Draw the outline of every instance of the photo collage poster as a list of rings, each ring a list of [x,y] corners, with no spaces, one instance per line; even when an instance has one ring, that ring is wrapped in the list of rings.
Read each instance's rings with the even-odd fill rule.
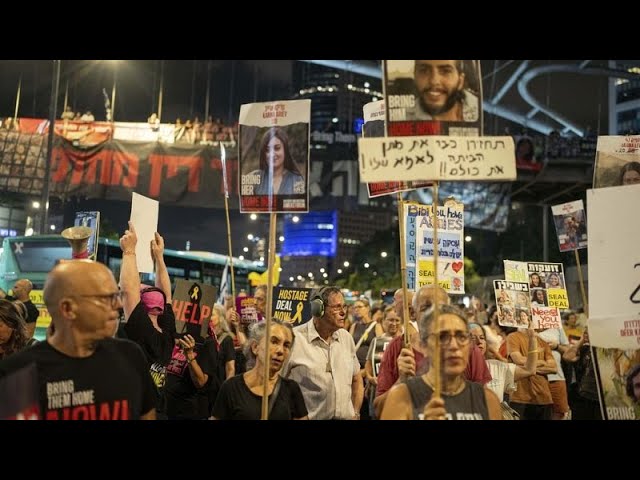
[[[564,275],[563,263],[529,262],[516,262],[505,259],[504,263],[505,271],[505,280],[517,282],[528,282],[531,302],[531,311],[534,328],[562,328],[560,310],[569,309],[569,304]]]
[[[531,317],[531,304],[528,283],[500,280],[494,280],[493,283],[497,307],[498,323],[503,326],[508,327],[515,327],[528,328]]]

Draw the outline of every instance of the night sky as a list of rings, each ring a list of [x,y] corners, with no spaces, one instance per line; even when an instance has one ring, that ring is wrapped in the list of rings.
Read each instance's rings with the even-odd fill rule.
[[[89,61],[63,60],[61,64],[60,93],[58,107],[58,119],[62,110],[66,87],[68,83],[68,102],[75,111],[91,110],[97,120],[105,120],[103,88],[111,99],[115,69],[117,74],[115,121],[145,121],[153,111],[157,111],[160,76],[160,60]],[[241,103],[289,98],[291,92],[291,77],[292,61],[211,60],[210,114],[227,122],[236,122]],[[19,80],[22,75],[22,86],[18,117],[47,117],[51,90],[53,61],[14,61],[0,61],[0,117],[13,116]],[[208,60],[165,60],[162,119],[163,123],[173,123],[179,116],[183,121],[196,115],[204,119],[208,64]]]
[[[292,85],[292,71],[296,61],[242,60],[165,60],[162,121],[174,123],[178,116],[183,120],[197,116],[204,120],[207,73],[210,64],[211,92],[209,113],[229,124],[237,121],[240,104],[290,98],[296,86]],[[157,109],[160,75],[160,60],[130,60],[114,61],[62,60],[57,118],[61,114],[67,83],[69,103],[75,111],[91,110],[98,121],[105,120],[103,88],[111,99],[115,69],[117,73],[115,121],[143,122]],[[600,117],[600,134],[607,134],[607,79],[566,74],[536,78],[530,85],[535,96],[583,127],[589,125],[595,130]],[[13,116],[19,79],[23,77],[18,117],[48,118],[53,60],[0,61],[0,117]],[[169,248],[183,249],[186,241],[190,239],[193,249],[226,251],[224,210],[196,208],[161,207],[159,230],[166,236]],[[495,94],[520,62],[482,60],[485,99]],[[116,229],[124,230],[131,205],[126,202],[85,201],[75,202],[72,209],[100,209]],[[506,104],[526,113],[529,108],[513,86],[505,97]],[[233,213],[238,240],[252,229],[247,216]],[[485,133],[502,133],[501,121],[489,115],[485,122]],[[67,205],[64,222],[70,224],[73,213]],[[564,62],[537,60],[534,65]],[[495,76],[490,72],[499,67]],[[239,255],[240,243],[234,254]],[[602,66],[604,61],[593,61]]]

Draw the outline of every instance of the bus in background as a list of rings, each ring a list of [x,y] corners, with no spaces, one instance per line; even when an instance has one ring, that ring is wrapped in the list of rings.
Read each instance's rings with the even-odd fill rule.
[[[32,282],[34,287],[30,295],[32,301],[40,310],[35,337],[39,340],[45,339],[45,332],[51,320],[43,300],[42,291],[47,274],[55,265],[58,259],[71,259],[71,247],[67,240],[58,235],[9,237],[4,239],[0,253],[0,288],[8,293],[18,279],[26,278]],[[175,289],[175,279],[191,279],[212,285],[219,289],[224,270],[228,262],[228,256],[209,252],[180,251],[165,249],[164,255],[167,268],[172,284]],[[100,237],[97,260],[110,268],[118,282],[122,258],[122,252],[118,241]],[[233,258],[236,291],[250,291],[248,276],[250,272],[262,273],[266,268],[260,263]],[[141,282],[153,285],[155,281],[154,274],[141,274]]]

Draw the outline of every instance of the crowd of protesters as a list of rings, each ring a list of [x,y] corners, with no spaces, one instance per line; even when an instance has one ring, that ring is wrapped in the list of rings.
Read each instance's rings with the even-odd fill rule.
[[[498,324],[496,310],[474,297],[469,307],[451,305],[451,296],[430,284],[408,294],[409,331],[402,329],[404,290],[398,289],[390,306],[360,296],[350,305],[338,287],[323,287],[310,294],[312,319],[296,327],[274,320],[268,339],[263,321],[243,326],[233,304],[216,305],[206,325],[191,325],[180,333],[176,329],[170,278],[164,260],[164,240],[157,232],[149,247],[155,264],[155,285],[141,285],[136,260],[137,234],[131,222],[120,240],[123,258],[118,286],[110,270],[98,263],[85,260],[63,260],[49,273],[44,288],[44,300],[52,320],[45,342],[32,341],[37,311],[29,299],[31,281],[17,279],[10,296],[0,291],[0,379],[35,363],[38,376],[38,399],[43,419],[260,419],[265,384],[269,395],[268,417],[272,419],[348,420],[355,419],[600,419],[600,406],[585,319],[570,311],[563,329],[504,328]],[[257,301],[267,295],[264,285],[254,291]],[[256,301],[256,308],[264,316],[265,302]],[[435,370],[439,353],[440,371]]]

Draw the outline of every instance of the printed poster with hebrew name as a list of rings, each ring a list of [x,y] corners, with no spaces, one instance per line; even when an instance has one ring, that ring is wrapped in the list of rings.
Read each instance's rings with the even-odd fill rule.
[[[565,282],[563,264],[559,263],[531,262],[517,262],[505,260],[505,280],[510,281],[521,281],[526,273],[530,293],[532,318],[535,328],[561,328],[560,310],[570,309]]]
[[[258,323],[264,319],[260,312],[258,312],[256,305],[257,302],[254,296],[236,296],[236,310],[240,317],[240,322],[243,326],[247,327],[254,323]]]
[[[640,183],[640,136],[599,136],[597,142],[593,184],[594,189],[605,187],[622,186],[634,185]]]
[[[438,206],[438,284],[450,294],[461,294],[465,293],[464,284],[464,205],[449,198],[444,205]],[[407,263],[407,288],[417,290],[425,285],[433,284],[435,271],[434,254],[434,240],[432,216],[432,206],[415,203],[405,203],[404,208],[406,231],[405,240]]]
[[[498,322],[501,326],[527,328],[531,317],[531,306],[528,283],[502,280],[494,280],[493,282],[497,308]]]
[[[309,161],[311,100],[293,100],[246,104],[241,106],[239,117],[239,148],[238,153],[239,171],[240,213],[257,212],[307,212],[309,204]]]
[[[363,138],[385,137],[385,105],[384,100],[368,103],[363,106],[364,125],[363,126]],[[368,194],[370,198],[381,196],[403,191],[430,186],[433,182],[419,181],[385,181],[381,182],[367,183]]]

